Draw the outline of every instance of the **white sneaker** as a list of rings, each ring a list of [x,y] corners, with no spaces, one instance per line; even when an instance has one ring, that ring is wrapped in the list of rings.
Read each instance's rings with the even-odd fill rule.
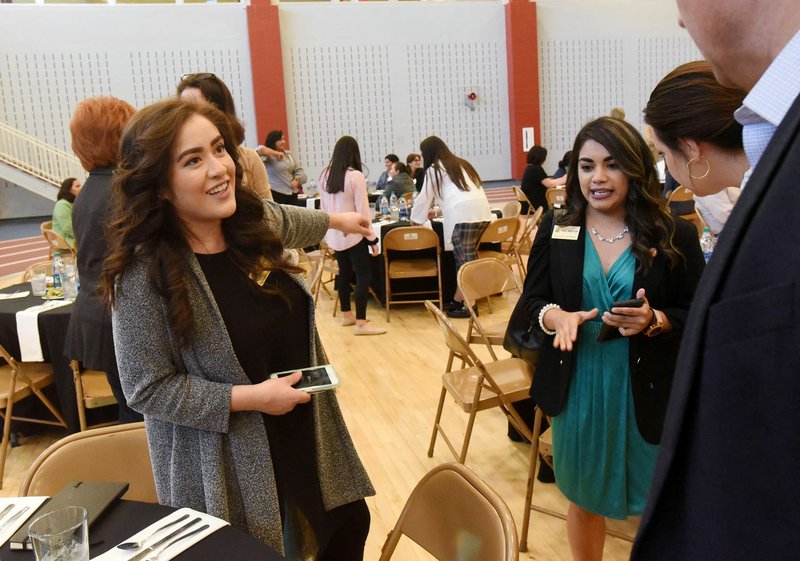
[[[378,335],[386,333],[386,329],[382,328],[374,327],[368,324],[358,326],[357,324],[354,330],[355,335]]]

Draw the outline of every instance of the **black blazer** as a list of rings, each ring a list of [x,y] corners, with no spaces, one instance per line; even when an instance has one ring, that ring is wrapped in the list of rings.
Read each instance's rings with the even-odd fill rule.
[[[800,556],[800,331],[797,318],[800,311],[800,228],[797,214],[800,207],[800,96],[777,130],[731,214],[700,285],[688,321],[679,359],[651,494],[632,553],[634,561],[671,560],[795,560]]]
[[[652,337],[639,334],[629,338],[629,363],[637,426],[644,439],[652,443],[659,442],[681,336],[695,289],[704,268],[704,262],[695,226],[677,219],[674,243],[684,256],[683,262],[672,268],[664,254],[657,254],[647,274],[635,273],[631,298],[643,287],[651,306],[666,314],[672,326],[670,333]],[[563,310],[571,312],[581,310],[585,234],[586,227],[582,227],[577,241],[552,239],[553,211],[546,214],[539,228],[530,257],[524,291],[521,302],[536,329],[540,331],[538,315],[542,307],[549,303],[558,303]],[[572,376],[575,351],[565,353],[552,347],[553,337],[542,334],[544,339],[531,389],[531,396],[547,415],[559,415],[564,405]]]
[[[81,288],[72,310],[65,349],[66,358],[79,360],[85,368],[111,372],[117,372],[110,315],[97,292],[97,286],[107,248],[104,228],[110,207],[113,168],[108,167],[91,171],[73,206],[73,227],[76,237],[78,270]]]

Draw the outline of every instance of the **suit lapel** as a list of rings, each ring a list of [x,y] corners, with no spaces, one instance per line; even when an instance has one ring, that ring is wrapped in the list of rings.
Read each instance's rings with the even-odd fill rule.
[[[579,310],[582,298],[582,287],[583,267],[585,248],[585,226],[581,226],[581,230],[577,240],[551,240],[551,247],[552,256],[555,263],[555,270],[558,271],[559,287],[554,287],[555,294],[563,294],[563,300],[557,297],[556,301],[561,301],[567,311]]]
[[[798,135],[800,128],[800,97],[798,97],[769,144],[734,209],[720,237],[713,256],[703,275],[697,289],[684,333],[666,418],[659,459],[653,481],[650,500],[644,514],[642,528],[647,524],[653,509],[659,498],[679,444],[690,394],[697,376],[705,339],[706,322],[708,311],[720,290],[735,257],[735,251],[739,246],[773,178]]]

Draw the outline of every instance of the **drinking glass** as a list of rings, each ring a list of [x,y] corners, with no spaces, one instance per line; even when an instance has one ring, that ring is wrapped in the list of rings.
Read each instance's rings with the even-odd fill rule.
[[[63,274],[61,279],[64,297],[66,299],[75,299],[78,293],[79,285],[77,266],[74,256],[64,260],[64,267]]]
[[[46,269],[44,265],[37,265],[32,268],[30,277],[31,291],[34,296],[42,296],[45,294],[46,286]]]
[[[89,561],[89,547],[87,517],[87,511],[82,507],[71,506],[45,514],[35,519],[29,526],[29,534],[37,561]]]

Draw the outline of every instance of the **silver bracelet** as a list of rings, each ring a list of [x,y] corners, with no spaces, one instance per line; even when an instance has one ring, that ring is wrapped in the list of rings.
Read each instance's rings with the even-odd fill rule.
[[[549,310],[554,309],[560,309],[560,305],[553,303],[549,303],[542,307],[539,313],[538,318],[538,322],[540,327],[544,333],[551,336],[556,334],[556,330],[548,330],[545,326],[543,322],[544,316]]]

